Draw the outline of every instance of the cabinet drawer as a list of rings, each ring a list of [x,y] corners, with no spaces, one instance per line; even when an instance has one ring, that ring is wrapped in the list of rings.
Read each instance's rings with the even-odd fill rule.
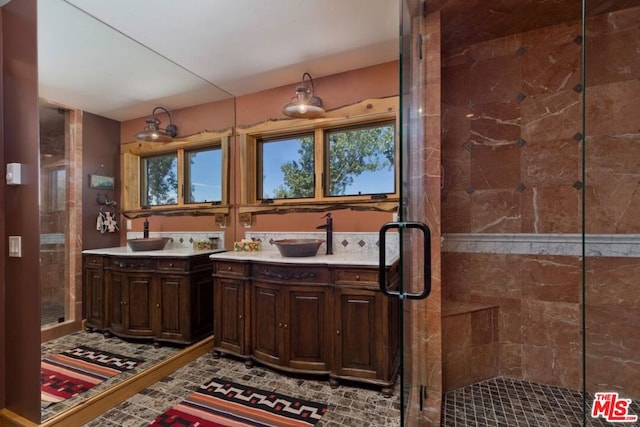
[[[243,263],[223,261],[214,261],[214,274],[224,275],[241,276],[248,276],[249,272],[249,264]]]
[[[188,264],[186,260],[168,259],[159,259],[157,265],[157,270],[168,271],[186,271]]]
[[[111,258],[106,260],[106,267],[114,269],[131,270],[155,270],[155,260],[148,258],[139,258],[121,257],[116,258]]]
[[[90,268],[94,267],[97,268],[101,268],[103,265],[103,261],[104,257],[100,255],[86,255],[84,259],[85,261],[85,266]]]
[[[373,269],[337,269],[335,272],[335,283],[341,285],[368,285],[377,287],[379,286],[378,279],[378,271]]]
[[[252,276],[253,279],[281,282],[287,282],[306,283],[323,284],[330,283],[331,279],[329,269],[325,267],[305,266],[294,266],[283,264],[260,264],[256,263],[253,267]]]

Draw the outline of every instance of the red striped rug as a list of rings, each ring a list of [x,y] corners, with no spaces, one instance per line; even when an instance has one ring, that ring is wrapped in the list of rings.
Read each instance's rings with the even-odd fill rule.
[[[151,426],[192,426],[207,427],[232,426],[236,427],[245,426],[269,426],[286,427],[311,426],[317,423],[327,410],[327,405],[294,398],[284,395],[214,378],[194,392],[188,395],[186,399],[171,408],[154,420]]]
[[[81,346],[50,356],[41,361],[41,399],[44,404],[51,404],[62,401],[84,392],[109,378],[128,370],[133,369],[145,360],[104,351],[85,346]]]

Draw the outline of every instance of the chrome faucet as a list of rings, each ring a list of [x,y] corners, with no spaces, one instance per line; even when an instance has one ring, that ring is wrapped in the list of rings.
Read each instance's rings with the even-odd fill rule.
[[[147,218],[145,216],[145,220],[143,226],[143,238],[149,238],[149,222]]]
[[[333,231],[332,227],[333,225],[333,221],[330,213],[328,213],[322,218],[326,218],[326,223],[315,228],[320,229],[326,229],[326,254],[331,256],[332,252],[332,235]]]

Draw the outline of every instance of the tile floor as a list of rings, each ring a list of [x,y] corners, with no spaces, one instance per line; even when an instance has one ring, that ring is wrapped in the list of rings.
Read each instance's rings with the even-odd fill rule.
[[[443,427],[491,426],[506,427],[560,427],[583,426],[584,422],[582,411],[583,402],[582,393],[568,389],[506,378],[494,378],[447,393],[443,400]],[[602,418],[592,419],[588,413],[586,426],[612,426],[617,424],[605,422]],[[640,415],[640,401],[632,402],[630,413]],[[640,423],[627,423],[616,425],[633,426],[640,426]],[[593,399],[590,395],[586,400],[589,410]]]
[[[55,404],[41,408],[41,419],[45,420],[90,397],[104,390],[113,384],[136,374],[179,352],[182,348],[167,346],[156,348],[150,342],[138,343],[129,342],[115,338],[106,338],[99,333],[76,332],[55,340],[49,341],[41,344],[41,358],[67,350],[71,349],[79,345],[84,345],[110,352],[142,358],[146,361],[131,371],[124,372],[101,383],[82,394]]]
[[[378,390],[347,385],[332,390],[325,379],[286,376],[258,365],[250,369],[244,367],[244,362],[224,357],[216,359],[210,354],[206,354],[88,423],[92,427],[117,427],[146,426],[165,410],[184,399],[186,395],[214,376],[293,396],[328,404],[328,411],[316,426],[387,427],[399,425],[399,388],[397,384],[393,398],[384,398]],[[450,392],[443,397],[442,426],[449,427],[501,426],[552,427],[583,426],[581,392],[506,378],[495,378]],[[110,351],[134,355],[148,360],[136,372],[179,351],[171,347],[154,348],[151,344],[129,343],[116,338],[106,339],[101,335],[81,332],[42,345],[43,355],[59,352],[80,343]],[[44,419],[89,396],[78,396],[68,401],[54,405],[42,411]],[[120,374],[86,393],[92,395],[121,379]],[[615,424],[588,417],[587,426],[610,426]],[[630,413],[640,415],[640,402],[632,402]],[[617,425],[640,426],[640,423],[626,423]]]

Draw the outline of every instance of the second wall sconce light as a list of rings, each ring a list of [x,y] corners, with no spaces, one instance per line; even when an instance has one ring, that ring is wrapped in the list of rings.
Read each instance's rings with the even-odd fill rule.
[[[146,119],[146,125],[143,131],[136,134],[135,137],[138,140],[154,142],[171,142],[177,134],[177,126],[173,124],[171,116],[168,110],[163,107],[155,107],[150,118]],[[160,128],[160,120],[156,117],[156,113],[159,109],[163,111],[169,116],[169,125],[164,129]]]
[[[288,117],[297,118],[306,118],[310,119],[320,117],[325,113],[323,106],[322,100],[318,97],[314,95],[313,81],[309,73],[304,73],[303,75],[301,84],[296,87],[296,94],[291,100],[283,109],[283,114]],[[305,82],[305,78],[307,78],[310,85]]]

